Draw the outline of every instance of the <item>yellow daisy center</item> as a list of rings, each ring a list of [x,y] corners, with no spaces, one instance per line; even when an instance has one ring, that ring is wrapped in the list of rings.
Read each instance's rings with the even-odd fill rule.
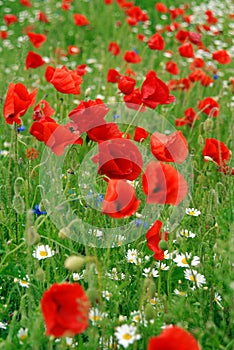
[[[187,260],[185,259],[187,258],[184,258],[180,261],[184,264],[188,264]]]
[[[191,274],[190,279],[191,281],[196,282],[197,282],[197,279],[192,275]]]
[[[21,282],[21,284],[27,285],[29,283],[27,281],[23,280],[19,281]]]
[[[40,251],[39,255],[40,253],[40,257],[41,256],[45,257],[46,256],[49,254],[45,251]]]
[[[29,336],[27,334],[23,334],[20,336],[20,340],[23,341]]]
[[[123,335],[123,339],[128,340],[130,340],[132,337],[133,336],[128,333],[126,333]]]
[[[100,316],[96,315],[93,315],[92,318],[93,321],[99,321],[100,320]]]

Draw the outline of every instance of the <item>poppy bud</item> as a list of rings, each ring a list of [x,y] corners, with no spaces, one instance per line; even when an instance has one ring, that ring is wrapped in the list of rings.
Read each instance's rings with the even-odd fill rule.
[[[68,227],[64,227],[62,228],[61,228],[58,234],[58,237],[62,239],[67,239],[65,238],[69,237],[70,233],[70,231]]]
[[[43,282],[45,281],[45,273],[43,269],[42,268],[38,268],[36,271],[36,274],[35,275],[38,281]]]
[[[203,144],[204,146],[204,140],[201,134],[200,136],[199,134],[198,139],[198,144],[202,146]]]
[[[155,294],[156,288],[154,281],[150,278],[146,278],[148,279],[145,279],[143,287],[143,290],[146,296],[145,300],[146,299],[151,299],[153,298]]]
[[[99,293],[97,289],[93,287],[91,287],[87,289],[86,294],[91,304],[94,305],[99,302],[100,297]]]
[[[24,236],[25,242],[30,246],[34,245],[34,244],[39,242],[40,240],[40,235],[39,235],[35,226],[30,226],[26,228]]]
[[[159,248],[163,250],[164,251],[168,249],[168,246],[167,241],[163,240],[160,240],[159,244]]]
[[[207,132],[211,132],[213,127],[213,120],[210,118],[209,118],[204,122],[203,127],[204,131]]]
[[[65,268],[66,268],[71,271],[76,271],[76,272],[80,271],[83,266],[84,265],[86,261],[85,257],[80,256],[76,256],[74,255],[67,258],[64,263]]]
[[[155,309],[153,307],[149,302],[148,304],[146,304],[144,312],[145,316],[145,318],[148,322],[149,321],[153,319],[155,319],[156,315]]]

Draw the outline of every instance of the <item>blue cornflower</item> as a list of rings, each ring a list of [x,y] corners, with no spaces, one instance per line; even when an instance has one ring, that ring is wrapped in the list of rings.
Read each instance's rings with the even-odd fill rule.
[[[25,126],[21,125],[21,126],[17,128],[17,130],[18,132],[22,132],[26,129]]]
[[[41,211],[39,208],[39,206],[40,205],[36,204],[33,209],[33,213],[37,215],[45,215],[48,213],[45,211]]]

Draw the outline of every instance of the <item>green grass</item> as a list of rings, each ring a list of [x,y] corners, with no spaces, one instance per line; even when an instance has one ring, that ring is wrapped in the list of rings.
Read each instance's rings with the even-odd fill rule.
[[[17,134],[14,128],[6,124],[2,112],[0,122],[0,321],[6,324],[6,329],[0,329],[0,349],[26,349],[39,350],[68,348],[64,339],[55,340],[44,335],[45,331],[40,305],[41,296],[52,284],[66,281],[74,282],[72,273],[64,267],[64,260],[71,255],[81,255],[94,257],[79,272],[85,276],[78,281],[90,297],[91,305],[105,315],[96,325],[91,322],[85,333],[74,336],[73,343],[79,343],[77,348],[90,350],[111,348],[103,346],[114,337],[116,327],[122,324],[131,324],[134,311],[148,310],[142,312],[148,323],[135,323],[141,339],[129,345],[128,349],[146,349],[150,337],[161,333],[161,327],[167,324],[175,324],[184,328],[194,335],[203,350],[231,350],[233,346],[234,325],[233,302],[233,177],[217,171],[217,166],[211,162],[205,163],[202,154],[206,138],[216,138],[224,142],[229,149],[233,150],[232,108],[234,91],[228,79],[233,76],[232,63],[226,66],[216,63],[218,78],[211,87],[203,87],[197,81],[189,92],[171,91],[176,98],[176,103],[157,107],[157,111],[161,118],[158,124],[153,120],[155,112],[151,110],[137,119],[145,118],[144,126],[154,133],[153,124],[158,125],[159,131],[163,132],[169,127],[175,131],[175,119],[181,117],[187,108],[192,107],[197,111],[198,101],[210,96],[216,98],[220,105],[220,115],[212,120],[212,125],[207,129],[207,115],[201,113],[193,128],[186,126],[179,128],[187,139],[190,155],[187,164],[193,168],[191,176],[185,165],[177,166],[184,171],[192,186],[190,195],[176,214],[171,206],[160,207],[155,204],[155,216],[160,209],[159,217],[154,217],[151,210],[145,220],[147,227],[143,227],[143,221],[131,232],[135,216],[125,219],[112,219],[95,209],[96,200],[86,203],[78,184],[87,185],[86,196],[90,187],[104,196],[107,185],[102,178],[94,176],[95,183],[90,184],[90,178],[85,172],[90,165],[82,165],[85,156],[91,152],[96,153],[95,144],[84,138],[83,146],[75,145],[70,147],[63,161],[51,164],[58,173],[48,179],[54,187],[55,192],[50,192],[50,183],[42,183],[42,176],[48,169],[42,162],[47,153],[44,144],[38,142],[29,132],[32,121],[33,106],[21,117],[26,130]],[[9,29],[9,45],[0,40],[0,86],[1,106],[3,106],[9,82],[23,82],[28,89],[38,88],[37,103],[44,97],[56,111],[55,118],[60,123],[64,122],[68,114],[81,100],[95,99],[99,94],[103,95],[105,104],[114,98],[121,111],[123,98],[118,92],[116,85],[106,83],[106,76],[109,68],[119,68],[122,75],[128,67],[122,58],[126,50],[136,49],[142,57],[142,63],[129,65],[137,74],[137,86],[140,87],[148,70],[155,70],[159,78],[168,83],[172,77],[164,68],[166,59],[163,53],[149,50],[147,44],[137,40],[135,31],[125,23],[125,13],[115,4],[107,6],[101,1],[74,1],[72,11],[65,12],[56,6],[56,0],[45,1],[35,1],[35,7],[25,8],[16,2],[6,2],[12,13],[18,15],[24,11],[29,14],[21,23],[13,24]],[[178,267],[172,259],[161,261],[170,268],[165,271],[161,270],[148,247],[145,235],[149,227],[156,219],[160,219],[169,230],[168,251],[175,257],[176,253],[189,253],[200,258],[200,264],[192,268],[206,277],[206,283],[198,287],[184,277],[184,268]],[[49,65],[64,64],[70,69],[86,62],[90,71],[83,78],[80,96],[60,94],[44,77],[45,66],[25,71],[25,58],[30,49],[51,60]],[[122,235],[126,235],[128,243],[119,241],[119,237],[107,248],[101,248],[100,240],[91,238],[92,244],[83,245],[75,235],[80,235],[83,243],[89,234],[87,227],[77,222],[69,224],[73,216],[103,231],[112,229],[112,237],[121,233],[121,226],[125,224]],[[225,49],[231,49],[231,35],[229,15],[231,4],[227,0],[218,17],[224,19],[222,31],[217,38],[203,31],[203,42],[212,52],[220,48],[215,43],[216,38],[226,44]],[[154,9],[155,1],[134,1],[139,6],[148,11],[151,22],[146,30],[141,22],[136,28],[139,33],[146,33],[147,40],[154,32],[157,24],[170,24],[170,19],[162,20]],[[36,50],[26,38],[21,45],[18,39],[24,26],[35,23],[36,33],[48,33],[47,42]],[[172,59],[177,62],[181,70],[179,77],[188,77],[190,60],[179,57],[177,51],[178,45],[173,36],[163,33],[167,49],[175,53]],[[39,261],[31,256],[38,243],[49,245],[55,252],[53,257]],[[68,45],[76,45],[82,49],[78,56],[70,56],[64,61],[56,59],[54,51],[57,46],[66,51]],[[84,13],[92,24],[86,27],[74,27],[72,13]],[[48,12],[51,21],[47,24],[35,21],[35,8]],[[121,56],[113,57],[107,50],[110,41],[117,41],[121,47]],[[136,249],[140,260],[138,264],[128,262],[126,256],[129,249]],[[24,151],[32,147],[38,150],[40,156],[33,161],[27,158]],[[158,268],[159,277],[144,277],[144,268]],[[197,208],[202,214],[197,217],[185,215],[185,207]],[[17,334],[20,328],[28,328],[28,337],[20,344]],[[197,236],[188,239],[179,237],[177,233],[184,229],[192,232]],[[37,215],[30,212],[36,204],[40,204],[40,210],[47,210],[48,215]],[[136,192],[142,200],[141,212],[146,200],[139,182]],[[30,280],[29,288],[22,287],[19,281],[27,276]],[[0,7],[0,18],[2,27],[5,4],[2,0]],[[73,233],[73,239],[64,236],[61,231],[65,228]],[[112,279],[107,275],[117,269],[119,280]],[[106,290],[111,293],[110,301],[104,298],[101,293]],[[62,194],[65,199],[63,205],[57,201]],[[220,304],[215,298],[215,292],[221,296]],[[196,22],[187,29],[192,31],[196,29]],[[174,289],[182,291],[185,295],[176,295]],[[193,14],[193,2],[187,12]],[[128,239],[128,235],[138,236],[135,240]],[[121,130],[126,131],[126,125],[119,124]],[[122,27],[115,26],[118,20],[122,21]],[[87,98],[85,91],[89,88],[91,92]],[[127,112],[129,116],[129,121],[135,112]],[[126,316],[126,320],[121,322],[119,316]],[[94,63],[87,63],[90,58],[96,59]],[[172,5],[179,6],[181,1],[176,1]],[[207,65],[213,59],[205,58]],[[144,144],[149,150],[149,140]],[[47,208],[52,208],[55,212],[50,213]],[[194,5],[204,3],[197,0]],[[181,16],[175,21],[182,22]],[[164,1],[168,6],[172,2]],[[130,128],[131,137],[134,131]]]

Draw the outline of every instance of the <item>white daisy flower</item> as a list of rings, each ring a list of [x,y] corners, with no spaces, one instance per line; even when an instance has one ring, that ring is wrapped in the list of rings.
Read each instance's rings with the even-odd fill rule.
[[[137,249],[128,249],[126,256],[128,262],[133,264],[138,265],[141,263],[141,259],[138,257],[138,253]]]
[[[222,297],[216,292],[215,291],[214,302],[216,302],[216,303],[219,307],[223,309],[223,307],[221,303],[222,299]]]
[[[3,322],[0,322],[0,329],[2,329],[6,330],[7,328],[7,324]]]
[[[202,212],[197,209],[191,208],[186,208],[185,212],[186,212],[187,215],[194,216],[199,216],[201,213]]]
[[[21,287],[25,288],[29,288],[30,282],[29,284],[30,280],[28,275],[27,274],[24,278],[20,279],[15,279],[16,283],[17,281]]]
[[[199,273],[195,270],[186,269],[184,272],[185,278],[186,279],[191,281],[196,285],[193,287],[197,286],[198,288],[202,286],[202,284],[206,284],[206,281],[205,276]]]
[[[84,272],[83,271],[80,273],[73,273],[72,276],[73,280],[76,281],[83,279],[84,279]]]
[[[140,311],[135,311],[131,312],[130,316],[132,317],[132,321],[136,323],[140,323],[142,321],[142,317]]]
[[[40,245],[36,247],[36,248],[33,252],[32,256],[37,259],[40,260],[45,259],[51,257],[55,254],[54,250],[50,250],[52,249],[47,245]]]
[[[111,272],[112,273],[108,273],[107,271],[106,276],[109,278],[113,280],[124,280],[125,278],[125,274],[117,272],[117,269],[115,268],[113,268]]]
[[[179,296],[182,296],[183,297],[188,295],[184,292],[177,289],[175,289],[174,291],[174,295],[175,294]]]
[[[159,277],[159,274],[157,270],[153,268],[151,270],[150,266],[149,268],[145,268],[143,271],[143,273],[142,273],[144,277],[152,277],[156,278]]]
[[[164,263],[160,262],[156,262],[156,267],[162,271],[166,271],[169,270],[170,267],[168,266]]]
[[[177,265],[179,267],[189,267],[190,265],[192,266],[196,266],[200,264],[200,258],[196,256],[193,257],[192,260],[189,265],[188,261],[191,260],[191,253],[186,253],[184,254],[177,254],[175,258],[173,260]]]
[[[105,313],[101,312],[98,308],[91,308],[89,314],[89,318],[91,321],[92,325],[96,325],[99,322],[103,320],[103,318],[107,317],[107,313]]]
[[[106,299],[108,302],[112,296],[112,293],[108,292],[110,291],[104,290],[106,291],[102,291],[102,297]]]
[[[169,253],[168,250],[165,250],[164,253],[164,259],[168,260],[171,259],[172,259],[172,257],[173,253]]]
[[[190,231],[186,230],[188,229],[184,229],[179,232],[179,236],[183,237],[184,238],[194,238],[196,235]]]
[[[137,327],[133,325],[129,325],[125,324],[124,325],[117,327],[116,330],[115,335],[117,339],[118,344],[124,346],[122,347],[127,348],[129,345],[134,343],[135,341],[140,339],[140,335],[138,334],[137,333]]]
[[[17,336],[21,345],[23,344],[25,339],[28,338],[28,328],[20,328],[17,334]]]

